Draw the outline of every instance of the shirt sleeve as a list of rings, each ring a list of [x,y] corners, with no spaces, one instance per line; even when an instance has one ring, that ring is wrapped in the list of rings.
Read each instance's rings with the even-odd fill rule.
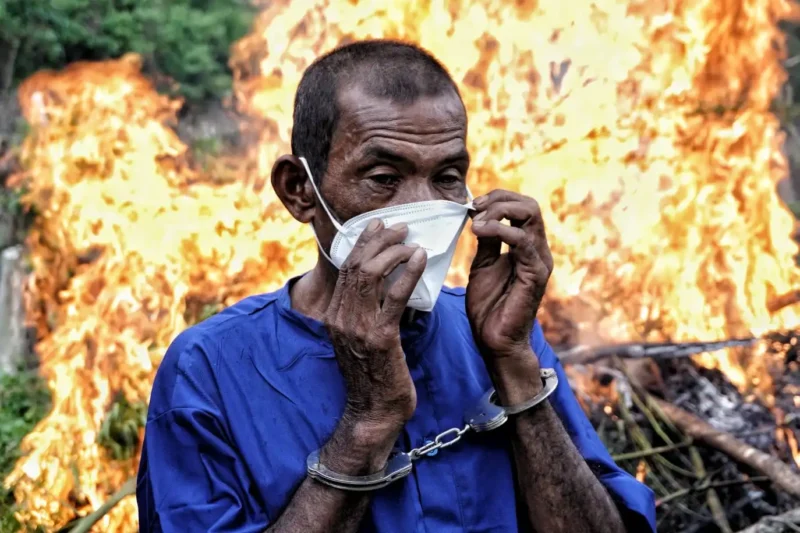
[[[157,532],[263,532],[269,524],[264,505],[256,501],[250,488],[250,476],[234,447],[230,443],[220,414],[213,402],[215,394],[212,367],[203,348],[195,346],[181,350],[182,354],[168,353],[160,368],[151,399],[150,414],[147,421],[137,489],[141,530]]]
[[[576,447],[608,491],[620,511],[628,532],[643,533],[656,532],[655,501],[653,491],[616,465],[580,406],[569,385],[566,374],[556,355],[545,339],[540,325],[537,320],[532,333],[531,344],[538,357],[542,368],[555,368],[560,382],[550,398],[551,403]]]

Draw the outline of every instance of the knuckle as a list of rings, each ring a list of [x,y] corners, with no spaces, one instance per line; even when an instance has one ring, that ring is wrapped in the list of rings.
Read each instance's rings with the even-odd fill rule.
[[[363,230],[359,236],[354,245],[354,249],[358,249],[362,248],[373,238],[374,234],[371,230]]]
[[[357,253],[356,249],[354,248],[345,260],[340,268],[339,280],[345,280],[352,272],[354,268],[358,268],[360,261],[360,253]]]
[[[387,292],[384,305],[387,309],[391,311],[396,309],[400,305],[400,301],[402,297],[402,287],[398,286],[400,284],[395,282]]]
[[[508,192],[503,189],[495,189],[486,194],[486,198],[490,201],[493,201],[500,197],[505,193]]]
[[[488,207],[485,211],[484,219],[487,219],[487,223],[494,222],[493,218],[494,219],[498,218],[498,215],[502,215],[501,210],[501,204],[493,204]]]
[[[396,327],[389,327],[386,325],[383,325],[373,328],[373,332],[370,338],[370,342],[377,348],[381,350],[386,350],[394,347],[397,343],[398,333]]]
[[[378,276],[373,266],[368,263],[359,266],[357,274],[358,276],[358,285],[366,285],[370,286],[376,284]]]
[[[355,287],[360,297],[365,297],[371,295],[375,290],[377,283],[377,276],[363,268],[358,271],[357,282]]]
[[[402,238],[404,230],[395,228],[387,228],[381,231],[381,232],[376,238],[381,245],[386,245],[397,242]]]
[[[538,255],[535,239],[531,236],[526,234],[523,233],[520,239],[518,246],[521,249],[527,254],[534,255]]]

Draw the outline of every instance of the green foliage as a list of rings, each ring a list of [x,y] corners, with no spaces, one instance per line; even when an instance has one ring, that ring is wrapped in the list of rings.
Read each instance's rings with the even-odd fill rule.
[[[222,143],[221,139],[214,137],[205,137],[192,140],[192,153],[196,156],[206,156],[213,157],[218,155],[222,150]]]
[[[249,2],[242,0],[1,0],[0,6],[0,49],[10,49],[13,43],[20,43],[13,78],[19,80],[42,68],[59,68],[78,60],[97,60],[118,57],[128,52],[136,52],[144,56],[148,73],[164,75],[178,83],[177,91],[191,101],[217,98],[229,91],[231,79],[227,66],[230,45],[247,32],[253,12]]]
[[[33,372],[22,372],[16,375],[0,375],[0,533],[8,533],[19,530],[19,525],[13,515],[15,504],[13,496],[4,486],[2,482],[10,472],[21,455],[19,447],[21,441],[47,413],[50,409],[50,392],[43,379]]]
[[[198,323],[202,322],[215,315],[224,308],[220,305],[206,304],[202,309],[199,317],[198,318]]]
[[[130,459],[135,454],[139,440],[139,430],[146,425],[147,405],[143,402],[130,403],[124,396],[119,396],[109,410],[99,432],[97,441],[109,454],[113,460],[123,460]]]
[[[0,211],[14,217],[17,217],[22,215],[24,208],[21,198],[24,192],[6,188],[0,188]]]

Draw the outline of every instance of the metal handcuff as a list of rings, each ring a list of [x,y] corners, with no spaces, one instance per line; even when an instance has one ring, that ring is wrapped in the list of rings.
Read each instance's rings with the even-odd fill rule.
[[[510,415],[515,415],[531,409],[549,397],[558,385],[558,376],[553,368],[540,369],[540,375],[544,385],[542,390],[533,398],[523,403],[505,407],[497,405],[494,387],[488,390],[473,409],[467,410],[464,417],[465,425],[461,427],[453,427],[437,435],[434,440],[408,452],[395,451],[390,456],[384,469],[379,472],[364,476],[351,476],[333,472],[320,463],[320,450],[312,452],[307,459],[307,470],[308,476],[332,487],[352,491],[370,491],[382,488],[409,475],[413,468],[413,462],[458,442],[464,434],[471,430],[478,433],[495,430],[505,424]]]

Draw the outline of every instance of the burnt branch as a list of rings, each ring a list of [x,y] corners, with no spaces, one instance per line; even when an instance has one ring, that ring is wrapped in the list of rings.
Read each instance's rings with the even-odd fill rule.
[[[652,399],[673,424],[689,437],[696,441],[724,452],[734,459],[769,477],[775,485],[793,496],[800,497],[800,475],[796,474],[787,464],[772,456],[740,441],[730,434],[716,429],[706,422],[692,414],[666,401],[653,397]]]
[[[708,342],[660,343],[630,343],[600,346],[595,347],[582,345],[567,349],[556,351],[562,364],[590,364],[605,358],[616,356],[625,359],[641,359],[648,358],[660,360],[682,358],[697,354],[711,352],[734,347],[750,346],[760,340],[756,338],[742,338]]]

